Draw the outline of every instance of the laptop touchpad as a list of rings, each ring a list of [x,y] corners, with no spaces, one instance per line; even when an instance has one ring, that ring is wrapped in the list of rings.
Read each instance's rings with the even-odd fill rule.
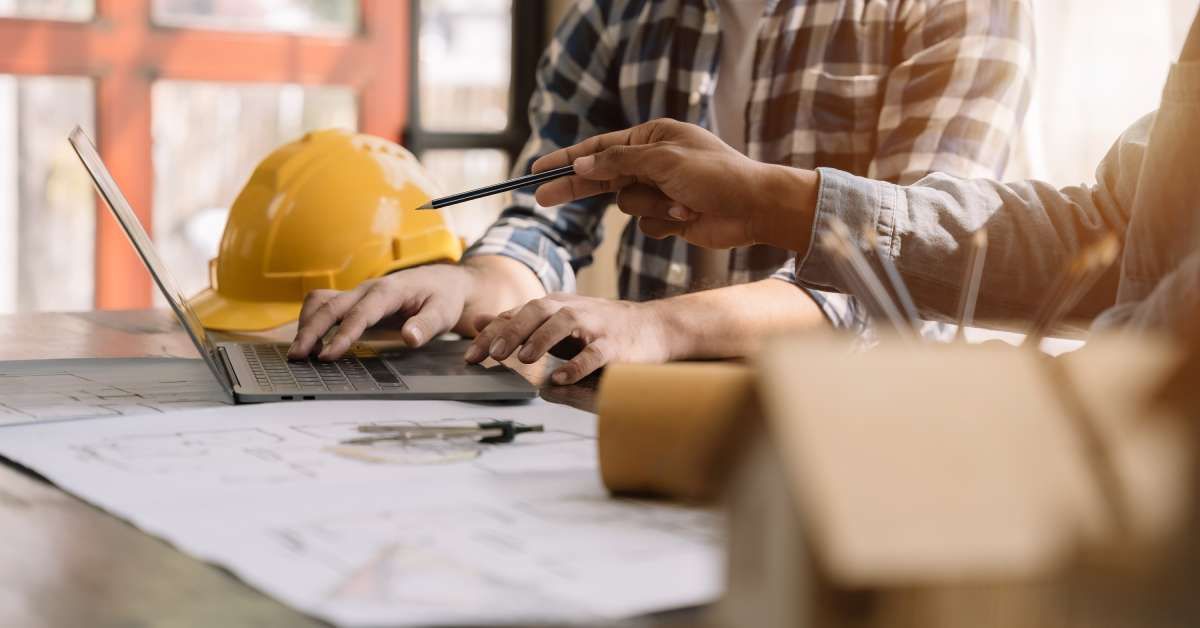
[[[462,357],[469,343],[457,342],[435,342],[416,350],[400,350],[381,352],[380,356],[400,376],[438,376],[461,375],[482,375],[487,373],[488,369],[478,365],[467,364]]]

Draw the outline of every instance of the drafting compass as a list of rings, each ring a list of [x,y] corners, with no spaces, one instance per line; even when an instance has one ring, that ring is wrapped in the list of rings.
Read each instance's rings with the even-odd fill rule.
[[[382,425],[374,424],[362,425],[357,428],[358,432],[369,435],[342,441],[342,445],[370,445],[382,442],[409,442],[427,440],[469,439],[486,444],[511,443],[518,434],[544,431],[543,425],[526,425],[507,420],[493,420],[470,425]]]

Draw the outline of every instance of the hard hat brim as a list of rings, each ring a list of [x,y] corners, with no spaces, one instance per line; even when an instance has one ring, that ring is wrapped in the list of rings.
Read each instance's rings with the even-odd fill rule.
[[[225,331],[263,331],[273,329],[297,320],[302,304],[301,302],[268,302],[237,300],[228,298],[208,287],[188,300],[206,329]]]

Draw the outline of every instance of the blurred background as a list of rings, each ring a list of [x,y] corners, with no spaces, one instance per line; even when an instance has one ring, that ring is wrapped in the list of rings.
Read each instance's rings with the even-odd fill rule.
[[[444,191],[456,191],[505,179],[529,131],[524,114],[538,57],[568,0],[0,0],[0,313],[146,307],[158,304],[145,274],[107,215],[99,215],[90,184],[64,138],[79,123],[96,139],[110,168],[150,230],[187,294],[205,287],[207,262],[215,254],[227,208],[256,163],[274,147],[314,128],[345,126],[400,141],[419,156]],[[1037,177],[1065,186],[1093,180],[1092,170],[1122,129],[1155,107],[1167,71],[1200,0],[1044,0],[1033,4],[1038,28],[1038,74],[1034,103],[1009,171],[1009,178]],[[470,242],[478,237],[507,201],[494,197],[449,209],[456,231]],[[581,292],[614,295],[613,252],[617,239],[610,236],[594,267],[580,276]],[[626,219],[611,210],[606,221],[612,235]]]

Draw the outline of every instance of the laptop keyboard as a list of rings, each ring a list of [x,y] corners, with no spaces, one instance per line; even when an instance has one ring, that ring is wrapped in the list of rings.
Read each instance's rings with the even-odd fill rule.
[[[282,392],[326,391],[335,392],[361,392],[406,390],[407,386],[385,365],[384,360],[372,352],[352,350],[350,354],[332,362],[322,362],[312,358],[305,360],[289,360],[286,355],[287,347],[283,345],[267,344],[244,344],[241,348],[259,387],[264,390]]]

